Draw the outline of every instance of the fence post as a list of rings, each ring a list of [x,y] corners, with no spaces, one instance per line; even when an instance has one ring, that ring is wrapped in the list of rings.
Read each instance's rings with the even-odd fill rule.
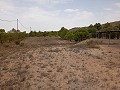
[[[110,42],[111,34],[109,30],[109,37],[108,48],[110,46]]]

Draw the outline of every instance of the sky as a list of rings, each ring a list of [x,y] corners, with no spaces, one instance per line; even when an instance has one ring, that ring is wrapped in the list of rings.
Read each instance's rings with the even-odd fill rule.
[[[0,29],[1,28],[5,29],[7,31],[12,30],[10,29],[15,28],[16,30],[17,24],[17,20],[16,22],[17,18],[19,21],[18,25],[20,30],[29,32],[30,30],[41,31],[56,31],[60,30],[61,27],[64,27],[68,29],[75,27],[80,27],[89,26],[90,24],[101,23],[111,22],[120,20],[120,0],[0,0]],[[2,20],[9,20],[7,21],[1,21]],[[7,22],[10,21],[12,22]],[[30,28],[31,26],[31,30]]]

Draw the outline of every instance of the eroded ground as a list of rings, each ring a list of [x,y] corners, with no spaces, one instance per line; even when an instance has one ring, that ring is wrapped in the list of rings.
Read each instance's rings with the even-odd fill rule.
[[[53,37],[40,38],[34,37],[36,38],[27,38],[27,39],[23,41],[25,45],[19,46],[4,45],[0,46],[0,90],[120,90],[120,48],[112,46],[112,44],[109,48],[107,45],[100,45],[94,48],[94,47],[90,48],[79,46],[80,45],[73,42],[66,41],[59,38]]]

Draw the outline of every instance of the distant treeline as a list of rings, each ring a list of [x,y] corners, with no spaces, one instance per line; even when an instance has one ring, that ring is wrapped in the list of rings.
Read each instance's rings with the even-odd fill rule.
[[[42,32],[41,31],[35,32],[37,31],[29,31],[31,32],[27,35],[30,37],[40,37],[53,36],[58,36],[58,31],[48,31],[50,32],[46,31]]]
[[[40,32],[33,31],[29,32],[31,33],[26,33],[26,31],[24,32],[19,31],[21,30],[17,30],[13,28],[13,29],[7,32],[3,29],[0,29],[0,44],[6,43],[10,43],[14,42],[14,43],[19,45],[22,40],[26,37],[40,37],[53,36],[58,36],[58,31],[51,31],[49,32],[45,31],[43,32],[39,31]]]
[[[15,30],[13,27],[13,29],[7,32],[6,33],[4,29],[0,29],[0,43],[2,44],[7,42],[8,43],[14,42],[16,44],[20,44],[20,40],[21,41],[26,37],[28,36],[26,32],[20,32],[20,30]]]
[[[0,29],[0,43],[2,44],[6,42],[10,43],[11,42],[15,42],[17,44],[21,43],[19,42],[21,41],[26,37],[43,37],[50,36],[48,37],[54,36],[58,37],[58,36],[62,38],[63,39],[69,40],[72,41],[76,41],[76,42],[80,41],[93,37],[95,37],[95,33],[98,31],[103,31],[116,30],[120,30],[120,24],[116,25],[112,25],[109,23],[107,23],[103,25],[99,24],[101,23],[97,23],[94,25],[91,24],[91,25],[87,27],[75,28],[69,30],[63,27],[58,31],[48,31],[50,32],[46,31],[42,32],[41,31],[35,32],[37,31],[30,31],[30,33],[22,32],[19,30],[15,30],[14,28],[11,30],[7,32],[6,33],[4,29]],[[115,35],[114,33],[113,36]]]

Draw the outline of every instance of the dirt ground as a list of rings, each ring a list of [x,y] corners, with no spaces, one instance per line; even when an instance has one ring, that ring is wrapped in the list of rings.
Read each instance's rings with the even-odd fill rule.
[[[76,43],[60,39],[61,38],[55,37],[44,37],[46,38],[40,37],[30,37],[22,41],[23,44],[19,46],[8,44],[0,45],[0,90],[120,90],[120,49],[119,44],[110,45],[109,48],[107,44],[99,43],[99,45],[94,45],[94,44],[89,47],[87,45],[90,45],[90,43],[84,44],[80,43]]]

